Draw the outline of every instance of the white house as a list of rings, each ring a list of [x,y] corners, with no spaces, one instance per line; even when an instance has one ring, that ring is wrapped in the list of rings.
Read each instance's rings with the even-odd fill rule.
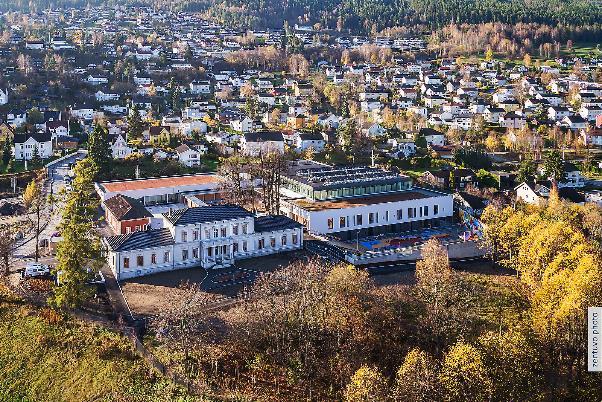
[[[261,154],[266,154],[272,152],[283,154],[284,152],[284,138],[282,133],[278,131],[258,131],[260,132],[246,133],[241,137],[240,146],[243,154],[251,156],[257,156]]]
[[[209,81],[192,81],[189,86],[190,92],[191,93],[197,95],[211,94],[211,86]]]
[[[284,216],[255,216],[241,207],[229,205],[214,205],[182,209],[163,214],[163,228],[135,232],[103,238],[103,243],[107,251],[107,262],[118,280],[167,271],[185,268],[194,268],[217,269],[231,266],[236,260],[279,253],[301,249],[303,245],[303,231],[301,225]]]
[[[41,133],[14,134],[13,145],[14,143],[13,153],[16,160],[30,160],[34,157],[36,150],[41,159],[50,158],[53,154],[53,148],[52,137],[50,133],[45,132]]]
[[[177,153],[179,162],[187,167],[191,167],[200,166],[201,163],[200,152],[186,144],[182,144],[175,149]]]
[[[7,117],[7,123],[11,125],[12,127],[16,128],[21,126],[25,124],[27,120],[27,113],[26,111],[18,110],[12,110],[8,112]]]
[[[238,132],[247,133],[253,130],[253,120],[247,116],[243,116],[243,117],[237,119],[231,120],[230,124],[233,130]]]
[[[132,153],[132,148],[128,146],[126,141],[122,134],[118,134],[115,138],[111,145],[112,155],[114,159],[123,159]]]
[[[296,132],[293,136],[293,143],[298,151],[303,151],[311,148],[314,152],[320,152],[324,149],[325,145],[325,141],[323,135],[319,133],[310,133]]]
[[[0,105],[5,105],[8,103],[9,99],[8,93],[8,89],[0,89]]]

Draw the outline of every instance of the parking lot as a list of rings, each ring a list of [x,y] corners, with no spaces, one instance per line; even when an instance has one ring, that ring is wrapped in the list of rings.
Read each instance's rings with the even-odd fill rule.
[[[196,268],[171,271],[124,281],[121,284],[124,295],[131,310],[134,315],[150,316],[158,314],[178,302],[184,293],[178,288],[181,284],[186,282],[199,284],[206,298],[207,306],[230,301],[250,287],[261,273],[271,272],[284,267],[295,261],[308,258],[308,254],[304,251],[297,251],[286,253],[237,261],[235,266],[226,269],[214,270],[208,270],[201,268]]]

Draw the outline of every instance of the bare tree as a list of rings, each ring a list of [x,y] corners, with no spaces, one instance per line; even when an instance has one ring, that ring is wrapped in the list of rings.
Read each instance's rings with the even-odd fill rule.
[[[37,262],[40,256],[39,249],[39,239],[42,229],[42,220],[47,202],[47,196],[43,188],[42,177],[35,177],[28,185],[25,190],[23,197],[25,206],[28,212],[28,218],[33,226],[35,231],[35,261]]]

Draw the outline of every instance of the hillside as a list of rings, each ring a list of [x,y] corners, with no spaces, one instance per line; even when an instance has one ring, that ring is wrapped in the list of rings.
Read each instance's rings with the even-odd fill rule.
[[[82,401],[86,400],[105,401],[115,400],[124,401],[193,401],[182,391],[161,378],[157,377],[134,351],[127,340],[114,332],[73,320],[65,320],[50,310],[42,310],[12,301],[0,292],[0,401]]]
[[[108,0],[8,0],[0,3],[0,11],[11,10],[31,10],[32,4],[38,11],[47,8],[50,4],[54,7],[61,6],[113,5],[119,3],[144,4],[204,12],[223,23],[227,23],[236,26],[281,28],[285,19],[292,23],[312,24],[319,23],[324,27],[335,28],[339,23],[345,28],[370,31],[375,24],[378,30],[388,26],[424,24],[432,28],[454,23],[510,22],[535,22],[549,24],[561,24],[582,25],[599,24],[602,19],[602,3],[596,0],[577,0],[573,1],[557,0],[285,0],[267,1],[263,0],[179,0],[175,2],[167,2],[163,0],[122,1]]]

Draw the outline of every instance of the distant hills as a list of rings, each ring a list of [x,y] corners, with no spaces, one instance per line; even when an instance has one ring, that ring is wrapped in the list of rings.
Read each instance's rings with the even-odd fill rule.
[[[535,22],[547,24],[589,25],[602,23],[602,2],[598,0],[403,0],[180,0],[173,1],[159,0],[127,0],[123,1],[109,0],[3,0],[0,5],[0,10],[5,11],[11,9],[27,10],[32,5],[40,10],[52,6],[80,6],[104,4],[143,4],[202,12],[224,23],[242,27],[273,28],[281,27],[285,19],[291,23],[312,24],[320,23],[322,27],[343,27],[367,32],[374,29],[381,29],[388,26],[423,24],[428,27],[437,27],[451,23],[515,22]]]

